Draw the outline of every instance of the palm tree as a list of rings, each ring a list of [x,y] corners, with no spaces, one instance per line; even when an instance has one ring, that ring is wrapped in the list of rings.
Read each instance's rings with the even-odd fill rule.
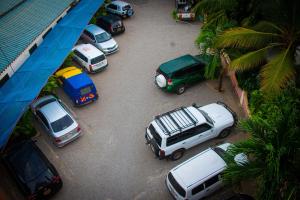
[[[270,103],[265,103],[261,105],[259,113],[255,114],[250,118],[240,123],[242,130],[251,134],[250,138],[244,141],[236,143],[229,151],[226,157],[228,166],[224,174],[225,182],[235,184],[243,180],[252,179],[257,181],[258,190],[257,199],[265,200],[286,199],[297,199],[297,191],[300,192],[300,178],[299,174],[300,164],[299,160],[300,146],[300,131],[299,126],[300,122],[299,101],[299,90],[294,89],[289,97],[286,95],[289,91],[278,97]],[[237,164],[234,160],[234,156],[242,152],[248,156],[248,162]]]
[[[262,78],[261,81],[261,89],[269,93],[279,92],[290,80],[294,80],[296,73],[295,55],[296,49],[300,44],[300,19],[297,15],[300,11],[300,1],[296,0],[285,1],[281,0],[278,0],[271,3],[268,10],[272,10],[273,16],[269,15],[267,10],[263,11],[266,12],[264,17],[268,21],[261,21],[255,26],[251,28],[238,27],[227,30],[215,39],[215,46],[218,48],[224,48],[247,49],[247,53],[232,61],[229,68],[235,70],[247,70],[262,65],[260,74]]]

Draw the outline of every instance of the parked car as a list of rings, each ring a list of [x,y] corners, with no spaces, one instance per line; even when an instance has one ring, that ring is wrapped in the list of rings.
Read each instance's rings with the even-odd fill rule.
[[[146,139],[146,144],[148,144],[153,152],[158,158],[162,159],[169,156],[173,160],[177,160],[183,156],[185,150],[216,137],[223,138],[227,137],[229,134],[236,121],[236,115],[226,104],[219,102],[199,107],[195,105],[187,107],[182,107],[157,116],[154,119],[146,129],[145,137]]]
[[[93,24],[91,24],[87,26],[83,32],[82,36],[83,40],[88,42],[89,43],[90,43],[96,47],[100,50],[106,55],[114,53],[119,49],[118,45],[115,40],[111,37],[111,35],[101,28]]]
[[[122,17],[122,18],[131,17],[134,13],[134,11],[132,7],[129,3],[122,1],[113,1],[105,6],[107,12],[109,13],[118,15]]]
[[[76,46],[75,46],[73,50],[74,55],[73,59],[86,71],[90,73],[95,73],[104,70],[108,65],[108,63],[106,57],[103,53],[103,52],[98,49],[92,45],[90,44],[81,44]]]
[[[172,60],[171,60],[160,65],[156,72],[157,72],[155,78],[155,82],[157,86],[165,91],[170,92],[174,92],[178,94],[184,93],[187,87],[200,81],[204,80],[204,70],[206,62],[198,56],[185,55]]]
[[[53,195],[58,192],[61,188],[63,184],[60,176],[55,168],[41,151],[35,144],[35,142],[28,140],[17,144],[12,147],[4,154],[3,159],[4,163],[15,180],[17,184],[25,196],[26,199],[35,200],[43,200]]]
[[[78,138],[81,134],[81,129],[79,125],[71,114],[68,108],[64,105],[62,101],[58,99],[51,95],[47,95],[36,100],[31,104],[31,108],[34,114],[42,125],[56,146],[61,147],[65,145]]]
[[[75,67],[67,67],[56,72],[55,75],[58,79],[63,89],[70,98],[72,101],[74,105],[79,106],[87,104],[97,100],[98,98],[98,94],[95,86],[92,80],[87,74],[83,72],[79,69]]]
[[[226,152],[231,144],[230,143],[226,143],[216,147],[207,149],[175,167],[169,172],[166,178],[166,184],[168,189],[173,197],[178,200],[188,199],[195,200],[201,199],[206,197],[210,195],[219,189],[223,186],[223,184],[221,176],[222,172],[226,169],[227,165],[224,159],[225,152]],[[248,162],[246,155],[242,153],[236,155],[234,159],[239,164],[243,164]]]
[[[124,32],[125,31],[125,27],[121,18],[115,15],[109,15],[105,16],[101,16],[97,18],[96,25],[97,25],[105,30],[109,33],[113,35],[116,35]]]

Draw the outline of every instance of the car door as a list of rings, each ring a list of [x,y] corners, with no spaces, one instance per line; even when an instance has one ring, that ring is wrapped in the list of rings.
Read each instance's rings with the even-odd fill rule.
[[[193,84],[199,81],[204,79],[204,68],[205,66],[201,64],[197,65],[195,65],[188,69],[187,72],[188,80],[189,84]]]
[[[213,129],[209,124],[205,123],[204,124],[198,125],[198,126],[188,130],[188,134],[186,135],[190,136],[185,140],[185,144],[187,148],[190,148],[204,142],[213,137]]]
[[[38,110],[37,109],[36,113],[39,120],[43,127],[49,135],[50,133],[51,135],[51,130],[48,122],[46,118],[43,114],[43,113]]]
[[[221,188],[223,184],[222,183],[220,174],[218,174],[214,176],[205,181],[204,183],[205,189],[204,187],[205,196],[208,196],[215,192],[217,190]]]

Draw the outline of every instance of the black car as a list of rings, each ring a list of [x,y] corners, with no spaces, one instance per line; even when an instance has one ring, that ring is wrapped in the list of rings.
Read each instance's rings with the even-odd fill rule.
[[[125,29],[123,22],[121,18],[115,15],[108,15],[106,16],[99,16],[101,17],[97,18],[96,25],[100,26],[102,28],[111,34],[114,35],[122,33],[126,30]]]
[[[51,196],[60,190],[63,184],[61,179],[57,171],[53,165],[49,161],[33,141],[29,140],[30,141],[24,141],[14,146],[5,153],[4,157],[4,162],[15,179],[18,185],[28,200],[32,200],[45,199]]]

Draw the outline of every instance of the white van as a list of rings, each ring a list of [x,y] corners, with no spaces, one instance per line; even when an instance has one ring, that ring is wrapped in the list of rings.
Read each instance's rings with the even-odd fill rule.
[[[75,46],[73,50],[74,56],[74,60],[80,64],[83,69],[91,73],[94,73],[100,71],[104,69],[108,66],[108,63],[106,57],[103,52],[102,52],[91,44],[81,44],[76,46]]]
[[[174,198],[179,200],[184,199],[188,199],[192,200],[197,199],[201,199],[210,195],[223,186],[221,175],[222,172],[226,169],[227,165],[223,158],[226,151],[231,144],[229,143],[225,143],[216,147],[209,148],[177,166],[171,170],[168,174],[166,178],[166,184],[171,194]],[[235,160],[238,164],[242,164],[248,162],[246,155],[242,153],[235,156]]]

